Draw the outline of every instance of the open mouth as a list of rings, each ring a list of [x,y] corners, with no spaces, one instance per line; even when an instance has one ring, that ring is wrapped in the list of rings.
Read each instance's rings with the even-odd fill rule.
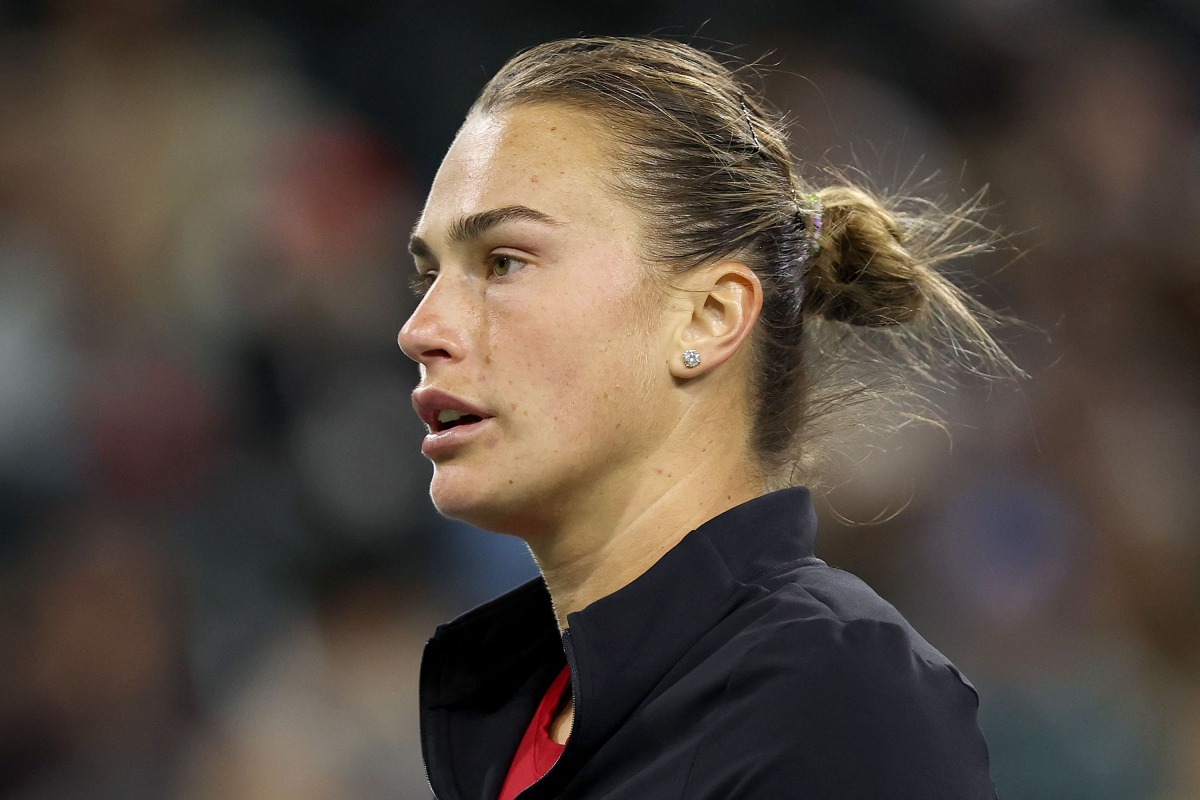
[[[426,439],[428,447],[436,439],[445,438],[446,442],[455,441],[462,437],[438,437],[438,434],[446,434],[457,428],[464,428],[463,434],[478,429],[493,416],[485,407],[466,399],[460,398],[437,388],[427,386],[419,389],[413,393],[413,408],[427,427],[430,438]]]
[[[443,410],[438,413],[436,418],[432,427],[433,432],[439,432],[463,425],[467,425],[481,422],[483,418],[477,415],[453,410]]]

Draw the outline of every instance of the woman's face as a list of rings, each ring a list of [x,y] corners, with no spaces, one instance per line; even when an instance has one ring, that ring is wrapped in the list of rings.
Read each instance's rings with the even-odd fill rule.
[[[421,380],[413,402],[431,429],[421,448],[435,465],[430,494],[441,512],[482,526],[513,533],[529,533],[596,502],[615,502],[644,474],[679,414],[668,366],[667,296],[656,289],[638,252],[638,221],[631,198],[621,197],[602,180],[612,167],[603,151],[602,128],[581,111],[541,104],[468,119],[442,163],[414,233],[412,247],[418,271],[426,277],[428,292],[398,336],[403,351],[421,365]]]

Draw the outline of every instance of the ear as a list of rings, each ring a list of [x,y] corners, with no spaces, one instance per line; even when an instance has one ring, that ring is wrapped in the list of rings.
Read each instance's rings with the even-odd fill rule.
[[[683,291],[691,314],[682,314],[672,336],[669,363],[672,376],[685,379],[705,374],[731,358],[747,341],[762,308],[763,292],[760,279],[748,266],[736,261],[727,261],[710,265],[683,274]],[[685,365],[683,355],[686,350],[696,350],[700,355],[700,364],[690,368]]]

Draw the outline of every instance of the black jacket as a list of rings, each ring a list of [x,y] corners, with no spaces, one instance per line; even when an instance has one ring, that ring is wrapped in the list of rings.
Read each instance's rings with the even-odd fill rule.
[[[524,800],[547,798],[646,800],[783,800],[787,798],[957,800],[996,797],[989,775],[987,748],[975,720],[978,700],[972,685],[889,605],[858,579],[814,558],[815,516],[807,490],[789,489],[764,496],[728,511],[693,531],[634,582],[570,615],[561,638],[543,580],[537,578],[439,627],[426,647],[421,673],[421,723],[423,751],[432,788],[439,800],[495,800],[522,734],[548,685],[567,659],[576,706],[573,730],[561,758],[544,778],[520,796]]]

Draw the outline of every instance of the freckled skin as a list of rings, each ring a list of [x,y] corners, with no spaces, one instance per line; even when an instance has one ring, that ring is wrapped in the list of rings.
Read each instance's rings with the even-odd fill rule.
[[[416,231],[437,255],[437,279],[399,336],[404,351],[421,363],[423,382],[472,401],[495,415],[483,437],[435,462],[430,494],[442,513],[494,530],[532,537],[553,526],[561,515],[603,496],[619,496],[647,470],[646,465],[681,416],[678,396],[660,355],[667,332],[642,310],[653,287],[639,258],[636,213],[601,180],[609,166],[595,124],[577,112],[542,105],[468,119],[439,169]],[[469,214],[516,205],[537,209],[562,223],[556,227],[525,221],[503,223],[474,244],[454,244],[448,236],[453,221]],[[520,260],[524,265],[501,278],[489,274],[487,258],[496,251]]]
[[[560,629],[565,629],[572,613],[628,584],[701,523],[766,491],[765,482],[749,433],[750,336],[761,309],[761,284],[752,270],[735,259],[715,261],[672,276],[671,289],[663,289],[654,266],[639,259],[654,211],[612,190],[607,127],[583,110],[539,104],[468,118],[442,164],[415,232],[418,269],[431,280],[431,288],[398,337],[403,351],[421,365],[421,384],[451,393],[495,416],[457,439],[462,446],[433,450],[432,500],[445,515],[525,538],[548,586]],[[508,220],[462,242],[449,234],[467,217],[519,206],[534,210],[556,221]],[[679,355],[692,346],[704,352],[703,366],[686,370]],[[570,702],[555,721],[554,736],[561,742],[571,724]]]

